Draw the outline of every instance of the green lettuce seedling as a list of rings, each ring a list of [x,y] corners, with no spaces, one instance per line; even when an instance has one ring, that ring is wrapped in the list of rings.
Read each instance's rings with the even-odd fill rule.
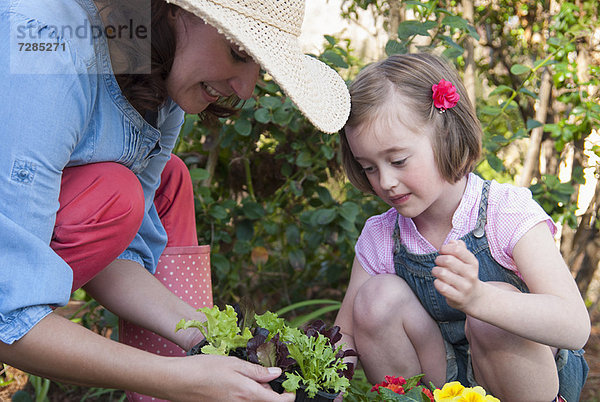
[[[241,347],[245,348],[247,344],[248,340],[253,337],[248,327],[241,329],[238,325],[238,318],[237,314],[232,306],[227,305],[225,310],[220,310],[218,306],[198,308],[198,311],[204,313],[207,319],[206,321],[191,320],[187,321],[183,319],[176,325],[176,331],[181,329],[194,328],[199,329],[209,343],[201,348],[203,354],[223,355],[228,355],[231,351]]]
[[[327,330],[323,321],[316,321],[304,331],[287,326],[285,320],[271,312],[267,312],[262,315],[255,315],[255,319],[258,326],[267,329],[270,337],[278,335],[281,341],[285,343],[289,352],[289,358],[294,359],[298,367],[297,372],[285,371],[286,379],[282,385],[286,391],[295,392],[303,385],[306,389],[306,393],[312,399],[319,390],[326,391],[343,392],[350,386],[349,380],[353,373],[352,363],[347,364],[343,362],[344,357],[356,354],[353,350],[342,351],[342,345],[336,348],[335,345],[341,337],[338,326]]]

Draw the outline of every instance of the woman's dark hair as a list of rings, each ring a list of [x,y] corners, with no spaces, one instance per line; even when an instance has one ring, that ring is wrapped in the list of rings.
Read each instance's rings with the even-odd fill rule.
[[[163,0],[151,0],[151,67],[150,74],[115,74],[116,78],[123,93],[133,107],[140,111],[154,111],[162,105],[168,97],[166,86],[166,79],[170,72],[173,64],[176,47],[175,32],[168,19],[169,14],[175,11],[178,7]],[[211,103],[200,116],[207,117],[211,115],[215,117],[228,117],[236,112],[234,106],[238,104],[240,100],[237,96],[232,96],[215,103]]]

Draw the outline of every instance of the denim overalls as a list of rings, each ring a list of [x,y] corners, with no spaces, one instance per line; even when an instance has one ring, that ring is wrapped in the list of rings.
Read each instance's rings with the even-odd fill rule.
[[[470,360],[470,352],[464,329],[466,317],[464,313],[449,306],[443,296],[437,292],[433,284],[435,277],[431,274],[438,252],[421,255],[410,254],[405,246],[401,244],[398,224],[396,223],[394,234],[394,263],[396,274],[405,280],[420,300],[423,306],[438,324],[443,338],[446,344],[447,358],[447,382],[457,380],[467,387],[476,385]],[[491,254],[485,232],[487,217],[487,205],[490,182],[485,180],[483,187],[477,222],[475,229],[460,239],[465,242],[467,247],[476,257],[479,263],[479,279],[483,281],[499,281],[509,283],[523,292],[529,292],[526,284],[512,271],[505,268],[495,261]],[[560,394],[569,402],[577,401],[587,375],[588,367],[583,356],[583,351],[561,350],[557,353],[556,360],[560,383]]]

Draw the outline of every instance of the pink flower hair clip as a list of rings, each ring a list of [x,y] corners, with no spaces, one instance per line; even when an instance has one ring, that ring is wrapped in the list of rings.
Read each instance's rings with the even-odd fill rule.
[[[432,88],[433,93],[432,97],[434,105],[439,111],[441,113],[445,112],[446,110],[455,106],[458,102],[460,98],[459,94],[456,91],[456,87],[450,82],[443,79],[436,85],[433,85]]]

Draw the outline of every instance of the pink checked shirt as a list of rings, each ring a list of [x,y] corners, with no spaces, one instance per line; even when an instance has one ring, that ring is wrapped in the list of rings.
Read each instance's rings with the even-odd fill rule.
[[[528,189],[492,181],[489,191],[486,232],[492,256],[498,263],[520,275],[512,257],[512,250],[520,238],[535,225],[545,220],[553,236],[556,232],[556,228],[552,220],[532,197]],[[399,213],[393,208],[382,214],[369,217],[355,246],[356,257],[366,271],[371,275],[395,272],[393,261],[393,236],[395,221]],[[462,199],[452,218],[453,227],[443,244],[461,238],[475,228],[477,220],[483,180],[475,174],[471,173]],[[399,216],[398,220],[402,244],[413,254],[426,254],[438,251],[419,233],[411,218]]]

